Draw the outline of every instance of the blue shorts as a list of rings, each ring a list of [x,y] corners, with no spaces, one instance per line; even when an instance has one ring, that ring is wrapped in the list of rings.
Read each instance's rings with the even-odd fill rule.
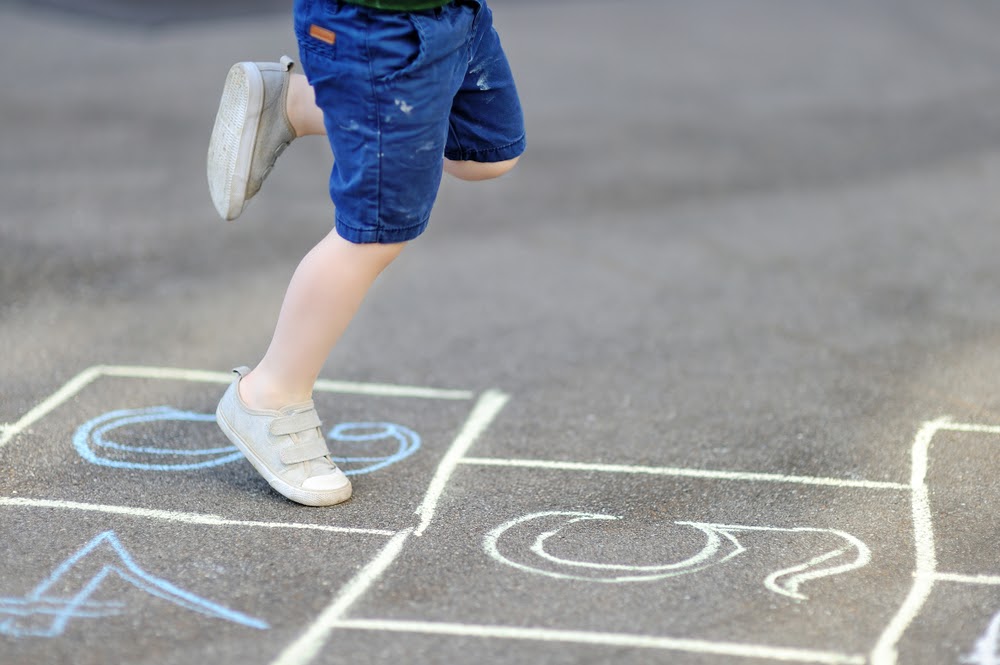
[[[413,12],[381,11],[335,0],[295,0],[294,20],[303,71],[315,91],[317,104],[322,110],[335,161],[328,186],[336,209],[336,229],[340,236],[354,243],[394,243],[414,239],[426,228],[443,173],[443,159],[499,162],[521,155],[525,146],[523,117],[513,78],[485,0],[455,0],[442,8]]]

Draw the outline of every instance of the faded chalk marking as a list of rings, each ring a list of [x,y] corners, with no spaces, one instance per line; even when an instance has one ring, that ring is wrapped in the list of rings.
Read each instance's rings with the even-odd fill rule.
[[[936,569],[936,558],[932,518],[926,479],[928,468],[930,443],[937,431],[951,425],[949,418],[943,417],[932,421],[925,422],[915,436],[911,451],[911,497],[916,561],[913,585],[901,606],[879,638],[871,654],[871,665],[892,665],[897,662],[898,653],[897,646],[904,633],[919,613],[932,591]]]
[[[265,629],[269,626],[261,620],[233,610],[184,590],[163,579],[153,576],[138,566],[113,531],[105,531],[95,537],[82,548],[56,567],[51,574],[23,598],[0,598],[0,615],[6,614],[11,617],[0,621],[0,633],[16,638],[27,637],[51,638],[61,635],[71,619],[96,618],[119,614],[125,606],[124,602],[93,601],[92,597],[110,575],[114,575],[142,591],[191,611],[257,629]],[[82,570],[89,559],[95,559],[103,553],[107,555],[92,565],[96,570],[85,582],[77,578],[86,577],[88,571]],[[80,587],[78,591],[66,595],[66,588]]]
[[[405,542],[413,530],[407,529],[395,534],[376,557],[357,573],[343,588],[334,600],[309,627],[306,632],[284,650],[271,665],[305,665],[317,655],[331,632],[336,627],[348,610],[386,570],[400,553]]]
[[[421,536],[432,519],[438,502],[448,481],[462,458],[472,445],[487,428],[509,399],[508,395],[494,389],[483,393],[470,414],[461,430],[446,453],[439,465],[421,505],[417,508],[416,513],[421,519],[413,535]]]
[[[401,112],[408,115],[413,111],[414,107],[406,102],[405,100],[399,99],[395,99],[394,102],[395,106],[400,109]]]
[[[508,639],[618,647],[656,649],[700,654],[775,660],[785,662],[814,663],[824,665],[865,665],[864,656],[817,650],[762,646],[750,644],[706,641],[702,640],[613,633],[450,623],[367,619],[349,619],[336,622],[333,628],[376,631],[385,631],[452,636]]]
[[[719,471],[671,467],[650,467],[642,466],[520,459],[474,458],[461,459],[461,464],[509,467],[531,468],[557,470],[644,474],[711,479],[784,483],[852,488],[873,489],[909,490],[910,486],[902,483],[784,475],[763,473]]]
[[[0,506],[50,508],[123,515],[140,518],[153,519],[201,525],[313,530],[337,533],[392,536],[398,532],[386,530],[357,528],[305,523],[291,523],[233,520],[210,514],[191,513],[122,506],[94,504],[57,500],[35,499],[16,497],[0,497]]]
[[[823,528],[797,527],[790,528],[682,522],[674,523],[702,531],[707,540],[699,552],[682,561],[650,566],[597,563],[556,557],[545,550],[545,543],[564,529],[582,522],[597,520],[619,520],[617,516],[589,513],[548,511],[526,515],[503,524],[489,532],[484,539],[484,550],[493,559],[523,571],[566,580],[608,583],[647,582],[696,573],[731,560],[746,551],[735,534],[753,532],[795,534],[815,533],[831,535],[848,542],[848,546],[835,548],[800,564],[774,572],[764,580],[765,587],[775,593],[797,600],[808,599],[798,589],[803,582],[850,572],[866,566],[871,560],[870,550],[862,541],[845,532]],[[549,568],[523,563],[501,552],[500,540],[509,530],[527,525],[529,535],[543,528],[528,550]],[[852,560],[837,565],[827,566],[822,565],[853,553]]]

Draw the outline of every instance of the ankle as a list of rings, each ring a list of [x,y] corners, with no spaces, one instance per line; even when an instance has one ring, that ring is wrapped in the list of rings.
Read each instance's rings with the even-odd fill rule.
[[[308,401],[312,393],[285,389],[280,386],[275,382],[268,379],[261,370],[255,369],[240,380],[238,387],[239,397],[246,406],[252,409],[277,411],[290,405]]]

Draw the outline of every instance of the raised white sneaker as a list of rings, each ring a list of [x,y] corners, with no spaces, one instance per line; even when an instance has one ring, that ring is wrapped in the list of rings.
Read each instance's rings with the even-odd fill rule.
[[[350,481],[331,459],[321,428],[321,423],[312,401],[289,406],[279,411],[257,410],[248,408],[239,396],[239,381],[249,372],[249,368],[241,367],[234,370],[237,375],[223,396],[216,411],[217,424],[233,444],[242,451],[248,460],[276,491],[295,502],[311,506],[330,506],[351,498],[352,488]]]
[[[215,208],[223,219],[232,220],[239,216],[248,202],[259,190],[279,155],[296,136],[287,116],[286,105],[290,72],[295,63],[284,55],[277,63],[240,62],[232,66],[226,79],[207,154],[207,172],[209,188]]]

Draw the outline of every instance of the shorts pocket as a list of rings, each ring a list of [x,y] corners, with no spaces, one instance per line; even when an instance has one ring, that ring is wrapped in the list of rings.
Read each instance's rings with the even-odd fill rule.
[[[408,77],[420,70],[427,57],[425,29],[419,20],[422,16],[406,12],[386,12],[372,11],[367,46],[371,61],[372,73],[376,83],[389,83],[395,80]]]

